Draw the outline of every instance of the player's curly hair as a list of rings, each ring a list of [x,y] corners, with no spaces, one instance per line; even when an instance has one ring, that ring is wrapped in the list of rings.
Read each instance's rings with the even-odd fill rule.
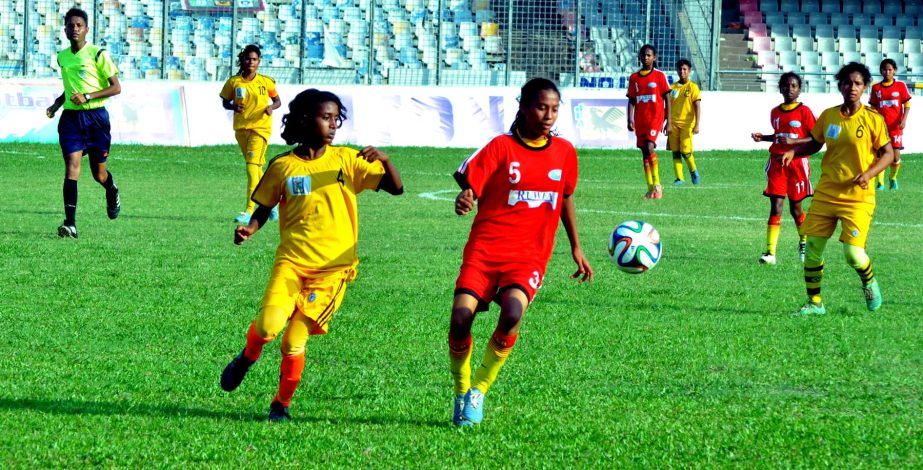
[[[560,99],[561,94],[554,82],[544,78],[533,78],[521,87],[519,101],[521,106],[529,107],[538,99],[541,92],[547,90],[552,90]],[[509,130],[510,133],[514,133],[517,128],[524,120],[524,118],[521,111],[517,110],[517,114]]]
[[[779,80],[778,85],[781,91],[781,89],[786,82],[788,79],[793,79],[797,82],[799,89],[802,88],[802,78],[797,73],[793,72],[787,72],[782,74]]]
[[[250,53],[255,52],[259,58],[261,55],[261,49],[258,45],[254,44],[249,44],[238,54],[237,59],[237,63],[239,68],[238,73],[242,75],[244,63],[246,59]]]
[[[302,91],[289,104],[289,113],[285,114],[282,119],[283,130],[282,128],[281,136],[288,145],[303,144],[311,141],[310,135],[313,131],[314,118],[323,103],[332,102],[338,106],[339,113],[336,118],[338,129],[347,118],[347,110],[338,96],[333,93],[312,88]]]
[[[690,61],[688,59],[682,58],[677,61],[675,65],[677,69],[685,65],[691,69],[692,69],[692,65]]]
[[[74,17],[78,17],[83,19],[85,24],[88,24],[88,14],[83,10],[75,7],[70,9],[65,13],[64,18],[65,24],[69,18]]]
[[[859,73],[863,78],[864,85],[867,85],[871,83],[871,73],[867,66],[863,64],[855,62],[851,62],[841,68],[835,76],[838,84],[840,85],[849,80],[850,75],[853,73]]]

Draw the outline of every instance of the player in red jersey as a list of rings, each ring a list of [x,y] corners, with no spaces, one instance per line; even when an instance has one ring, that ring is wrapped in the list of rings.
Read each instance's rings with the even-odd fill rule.
[[[654,67],[656,60],[656,49],[651,45],[643,45],[639,52],[639,60],[642,65],[641,70],[632,74],[629,79],[627,96],[629,100],[628,111],[628,130],[636,132],[637,146],[642,152],[645,176],[648,188],[645,199],[660,199],[662,195],[656,151],[656,140],[660,133],[669,134],[671,127],[671,111],[669,95],[671,89],[665,74]]]
[[[899,190],[897,178],[900,167],[900,152],[903,148],[903,132],[909,115],[911,95],[905,83],[894,78],[897,70],[896,62],[892,59],[886,58],[880,63],[880,72],[883,78],[882,82],[873,85],[869,105],[876,109],[883,117],[888,128],[894,154],[894,162],[890,165],[889,186],[891,190]],[[878,174],[876,189],[884,189],[884,172]]]
[[[776,264],[776,248],[781,226],[781,215],[785,196],[789,198],[790,213],[799,229],[806,216],[801,206],[801,201],[814,194],[810,179],[809,155],[799,155],[787,166],[783,165],[781,158],[784,153],[798,144],[810,141],[810,132],[814,126],[816,119],[812,111],[805,105],[797,101],[802,84],[800,76],[792,72],[787,72],[780,77],[779,89],[784,99],[783,104],[772,109],[770,118],[774,133],[767,135],[757,132],[750,135],[755,142],[765,141],[773,143],[769,148],[770,156],[765,167],[767,185],[763,194],[770,198],[770,213],[767,229],[767,250],[759,259],[760,264]],[[799,258],[804,262],[806,237],[800,235],[799,248]]]
[[[552,251],[559,217],[567,233],[577,270],[572,276],[582,282],[593,278],[593,271],[583,252],[577,232],[575,207],[572,195],[576,187],[578,167],[576,151],[571,143],[552,134],[560,102],[560,94],[554,82],[536,77],[522,87],[519,110],[508,134],[496,137],[462,163],[454,177],[462,189],[454,202],[457,215],[465,215],[473,210],[477,200],[477,211],[463,255],[463,261],[456,284],[448,341],[455,396],[453,423],[460,426],[479,424],[483,416],[483,399],[515,343],[521,320],[542,283],[546,267]],[[471,328],[476,312],[487,310],[491,301],[500,305],[499,320],[472,383],[470,361],[472,346]]]

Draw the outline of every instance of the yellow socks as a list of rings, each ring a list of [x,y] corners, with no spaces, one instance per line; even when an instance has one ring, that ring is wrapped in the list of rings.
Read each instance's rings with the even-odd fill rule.
[[[252,214],[255,209],[255,203],[250,199],[264,173],[261,165],[247,163],[246,166],[247,181],[246,196],[246,212]]]
[[[509,355],[511,350],[517,339],[517,334],[507,336],[495,331],[485,350],[481,365],[476,372],[473,387],[478,389],[483,393],[487,393]]]
[[[697,169],[694,157],[692,153],[688,153],[690,154],[682,154],[682,157],[685,159],[689,169],[690,173],[697,171]]]
[[[682,159],[682,155],[678,152],[673,152],[673,162],[674,170],[676,177],[676,179],[680,181],[684,181],[683,166]]]
[[[450,335],[448,339],[450,360],[450,370],[454,380],[454,391],[456,395],[463,395],[469,390],[471,373],[470,359],[472,350],[472,337],[469,335],[465,340],[454,340]]]
[[[767,252],[772,255],[776,255],[777,244],[781,228],[781,216],[777,215],[771,215],[769,218],[767,228]]]
[[[896,180],[900,169],[901,164],[899,161],[890,165],[890,172],[889,179],[892,180]],[[883,172],[880,174],[883,175]]]

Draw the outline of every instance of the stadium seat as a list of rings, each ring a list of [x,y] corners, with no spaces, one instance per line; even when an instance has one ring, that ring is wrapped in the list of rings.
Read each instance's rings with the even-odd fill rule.
[[[809,38],[813,39],[813,35],[812,30],[810,25],[794,25],[792,29],[792,36],[797,39],[799,37]]]
[[[824,24],[820,24],[815,26],[815,36],[818,38],[834,38],[835,36],[834,28],[832,25]]]
[[[800,3],[800,11],[806,13],[816,13],[820,11],[820,5],[819,0],[802,0]],[[795,0],[788,1],[782,0],[781,7],[781,11],[791,12],[799,10],[799,2]]]
[[[914,53],[908,54],[906,64],[907,70],[916,74],[920,74],[923,70],[923,53]]]
[[[831,37],[822,37],[818,36],[817,41],[816,50],[819,52],[831,52],[836,51],[836,40]]]
[[[800,58],[799,62],[803,67],[809,65],[813,66],[820,65],[820,57],[819,53],[812,51],[807,51],[803,52],[800,52],[799,56]]]
[[[905,54],[897,52],[899,53],[887,54],[884,56],[894,61],[896,65],[896,67],[899,72],[906,69]],[[876,67],[871,67],[872,63],[868,65],[874,70],[878,68]]]
[[[881,52],[885,54],[895,54],[901,52],[901,43],[900,39],[892,38],[885,38],[881,40]]]
[[[855,14],[862,13],[863,7],[858,0],[843,0],[842,9],[842,13],[851,14]],[[873,3],[871,2],[865,2],[868,3]]]
[[[791,13],[791,12],[787,14],[787,23],[792,26],[796,25],[800,25],[809,24],[807,19],[810,15],[810,14],[795,12]]]
[[[773,40],[780,38],[791,38],[791,31],[790,27],[786,24],[780,24],[782,25],[771,26],[769,32],[770,36]]]
[[[752,39],[756,37],[768,37],[768,29],[765,23],[754,23],[749,26],[748,32],[748,38]]]
[[[811,37],[795,36],[795,50],[799,52],[811,51],[815,51],[815,46],[814,39]]]
[[[771,38],[767,37],[758,37],[753,39],[752,44],[752,52],[759,52],[768,51],[772,50]]]
[[[839,0],[821,0],[821,12],[828,13],[833,13],[840,12],[841,8]]]
[[[900,40],[904,35],[901,27],[894,26],[886,26],[882,28],[882,39],[895,39]]]
[[[862,37],[859,41],[859,51],[864,54],[871,53],[875,53],[879,52],[880,41],[876,38]]]
[[[913,54],[917,54],[923,52],[921,49],[921,38],[908,38],[903,39],[903,52],[908,55]]]
[[[766,12],[764,21],[771,30],[777,26],[786,25],[787,23],[784,13],[780,12]]]
[[[829,24],[834,26],[847,25],[852,24],[850,18],[848,14],[838,13],[834,13],[830,15]]]
[[[799,65],[798,58],[798,54],[793,51],[777,51],[778,56],[777,58],[777,62],[782,70],[791,70],[797,68]]]
[[[821,57],[820,62],[824,69],[828,73],[835,72],[841,66],[842,62],[841,55],[837,52],[821,52]]]
[[[757,65],[762,69],[766,71],[773,71],[778,70],[778,65],[776,59],[776,53],[770,51],[757,52]]]
[[[901,15],[895,17],[895,25],[904,29],[908,31],[915,29],[916,23],[916,17],[912,16],[906,12],[905,14]]]
[[[744,13],[744,22],[745,26],[749,27],[756,23],[763,23],[763,19],[762,12],[758,11],[749,11]]]
[[[880,64],[883,59],[883,55],[881,53],[873,52],[868,53],[863,53],[863,61],[873,72],[878,70]]]
[[[895,17],[891,16],[879,14],[871,17],[871,24],[881,27],[888,27],[894,25],[894,18]]]
[[[806,81],[805,91],[812,93],[828,93],[827,85],[827,81],[824,77],[816,76],[815,77],[809,78]]]
[[[874,0],[867,0],[861,2],[861,11],[863,14],[877,15],[881,14],[882,10],[882,6],[880,1]],[[845,10],[845,2],[844,4],[844,12]],[[859,4],[860,2],[854,2]]]
[[[899,16],[903,14],[903,9],[902,2],[890,0],[885,0],[883,7],[883,14],[895,17]]]
[[[839,66],[852,62],[862,63],[862,56],[860,52],[854,51],[842,52],[842,62]],[[835,68],[838,70],[839,67]]]
[[[791,37],[779,37],[774,39],[773,50],[777,52],[788,51],[794,51],[794,42]]]

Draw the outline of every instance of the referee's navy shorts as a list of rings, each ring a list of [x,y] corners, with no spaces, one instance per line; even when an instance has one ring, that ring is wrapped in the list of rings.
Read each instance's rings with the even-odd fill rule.
[[[87,110],[64,110],[58,124],[59,139],[62,151],[65,155],[77,152],[87,152],[100,163],[105,162],[110,148],[111,140],[109,115],[105,107]]]

